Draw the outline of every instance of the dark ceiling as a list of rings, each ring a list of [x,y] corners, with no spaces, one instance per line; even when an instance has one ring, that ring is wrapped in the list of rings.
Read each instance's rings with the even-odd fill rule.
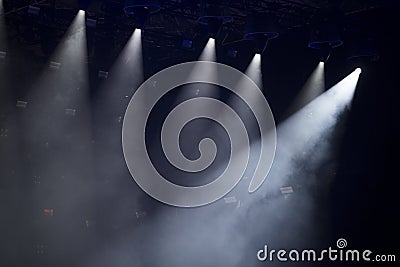
[[[311,0],[301,1],[297,0],[287,1],[279,0],[271,1],[231,0],[209,1],[212,5],[202,1],[174,0],[168,1],[159,1],[161,9],[147,19],[145,26],[144,44],[153,47],[168,47],[172,50],[181,48],[181,39],[187,39],[194,40],[205,35],[205,28],[196,21],[200,15],[201,7],[205,5],[215,10],[220,10],[221,15],[232,16],[233,20],[224,24],[220,32],[219,42],[225,45],[234,44],[242,39],[245,28],[246,18],[259,14],[274,18],[278,23],[281,35],[295,31],[303,31],[305,36],[313,24],[322,20],[333,17],[342,24],[344,31],[357,29],[373,36],[380,32],[379,24],[373,19],[376,12],[383,8],[389,8],[394,4],[390,1],[381,1],[371,0],[365,1],[357,0],[345,1],[333,0],[317,1]],[[106,43],[112,47],[122,47],[137,24],[137,18],[133,16],[127,16],[123,10],[125,0],[44,0],[40,1],[24,0],[4,0],[4,10],[9,36],[30,47],[39,54],[50,54],[44,47],[49,47],[52,39],[56,44],[67,28],[78,9],[84,7],[86,11],[86,17],[96,20],[96,27],[91,30],[91,44]],[[35,15],[28,12],[30,5],[41,8],[39,14]]]

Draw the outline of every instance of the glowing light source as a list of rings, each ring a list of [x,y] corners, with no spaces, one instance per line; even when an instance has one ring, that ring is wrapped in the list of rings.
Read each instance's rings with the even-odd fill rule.
[[[65,142],[64,147],[59,141],[59,145],[67,149],[67,153],[74,157],[77,161],[65,158],[65,162],[74,168],[80,165],[76,162],[90,162],[92,153],[91,148],[79,150],[75,148],[86,146],[91,139],[91,113],[89,93],[89,84],[87,64],[87,50],[85,20],[84,12],[78,12],[54,52],[51,56],[48,63],[49,68],[44,68],[41,74],[28,93],[27,99],[40,100],[30,102],[28,107],[32,109],[31,116],[27,122],[27,127],[31,128],[35,125],[40,125],[40,130],[27,136],[27,140],[36,140],[41,133],[46,133],[46,148],[55,140],[61,137],[66,137],[75,147],[73,148]],[[84,192],[88,192],[82,187],[78,187],[74,189],[74,201],[68,201],[65,207],[69,210],[75,210],[79,208],[80,199],[84,198]],[[55,185],[51,188],[59,198],[65,200],[70,197],[63,187]],[[59,159],[55,157],[50,157],[46,163],[37,162],[40,169],[47,164],[54,166],[58,166]],[[43,195],[40,191],[35,191],[32,198],[39,206],[43,201]],[[41,211],[46,216],[52,217],[56,209],[46,208]],[[50,122],[57,124],[51,131],[47,131],[44,125]],[[77,134],[71,134],[71,119],[78,123],[73,126]],[[44,176],[49,175],[53,172],[46,169]],[[63,167],[57,167],[59,172],[64,172]],[[68,117],[61,118],[63,110]],[[55,116],[48,116],[52,114]]]
[[[261,54],[257,53],[256,53],[253,58],[246,70],[245,73],[248,76],[257,84],[260,89],[264,88],[263,87],[262,82],[261,63]]]
[[[201,90],[201,94],[218,97],[218,92],[213,85],[204,83],[200,90],[195,84],[186,84],[185,87],[186,89],[181,93],[179,95],[176,100],[178,104],[184,99],[186,99],[188,95],[187,94],[191,92],[190,88],[194,89],[197,88],[195,95],[199,95]],[[200,56],[199,57],[198,61],[216,61],[215,38],[210,37]],[[204,64],[195,64],[192,70],[193,75],[201,73],[208,79],[214,79],[216,76],[216,70],[214,66],[208,67],[204,66]]]
[[[107,72],[107,79],[102,86],[111,90],[102,90],[106,95],[100,97],[108,98],[112,95],[127,95],[131,94],[132,90],[137,88],[143,81],[143,67],[142,44],[142,29],[136,28],[120,54],[109,72]],[[121,105],[118,101],[118,107],[111,107],[117,109]],[[112,105],[112,101],[108,104]]]
[[[87,72],[87,68],[84,63],[87,57],[86,31],[85,20],[84,16],[85,12],[82,10],[80,10],[75,17],[57,48],[52,57],[53,62],[60,62],[64,66],[71,66],[71,70],[79,71],[83,71]]]
[[[342,115],[349,108],[353,98],[359,76],[359,71],[355,70],[341,81],[319,96],[277,126],[278,141],[275,160],[269,176],[269,187],[273,188],[282,185],[287,182],[284,177],[291,177],[299,175],[311,178],[322,164],[332,157],[332,153],[336,144],[334,143],[338,122],[344,118]]]
[[[209,38],[209,39],[199,58],[200,61],[214,61],[216,60],[215,43],[215,39],[213,38]]]
[[[133,83],[139,85],[143,78],[143,69],[142,46],[142,29],[136,28],[119,56],[110,73],[111,80],[110,85],[114,83],[123,87],[132,87]]]

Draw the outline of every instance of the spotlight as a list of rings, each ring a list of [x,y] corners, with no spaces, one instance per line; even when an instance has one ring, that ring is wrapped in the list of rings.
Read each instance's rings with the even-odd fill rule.
[[[319,58],[321,62],[327,62],[330,57],[330,56],[332,52],[332,47],[328,44],[320,44],[318,50],[319,48]]]
[[[125,14],[129,15],[133,15],[146,14],[146,15],[153,14],[157,12],[162,8],[157,0],[127,0],[125,1],[124,10]]]
[[[258,54],[262,54],[265,50],[269,40],[279,37],[279,28],[277,23],[274,17],[270,16],[265,16],[265,14],[256,14],[247,18],[246,25],[246,32],[244,36],[243,35],[243,40],[249,40],[254,42],[255,50]]]
[[[124,7],[124,11],[127,16],[135,16],[136,21],[138,28],[142,29],[144,26],[149,16],[157,12],[162,8],[157,0],[126,0],[125,3]]]
[[[286,113],[285,117],[293,114],[303,108],[319,96],[325,91],[325,86],[324,61],[320,61],[314,70],[306,81],[301,89],[289,107]]]
[[[206,1],[202,1],[201,6],[200,15],[198,18],[197,22],[201,25],[207,26],[208,34],[209,32],[210,37],[216,38],[222,27],[222,25],[233,21],[233,17],[224,15],[222,11],[218,6],[212,5],[207,6]]]
[[[92,1],[93,0],[79,0],[79,4],[80,8],[82,11],[87,10]]]
[[[354,72],[357,74],[361,74],[362,71],[361,68],[356,68]]]
[[[325,47],[335,48],[340,46],[344,43],[341,39],[339,27],[334,23],[327,21],[314,26],[314,27],[311,32],[311,35],[310,40],[308,45],[310,48],[317,49],[322,49]]]
[[[199,58],[200,61],[216,61],[215,41],[215,39],[210,37],[208,41]]]
[[[315,22],[311,32],[310,41],[309,39],[308,47],[314,49],[319,50],[320,56],[320,60],[326,62],[329,58],[333,49],[338,47],[343,44],[341,37],[341,32],[342,30],[338,22],[338,17],[334,15],[330,15],[322,21]]]
[[[358,64],[363,63],[374,62],[379,59],[379,54],[372,38],[369,37],[362,33],[353,31],[350,38],[348,48],[349,46],[347,61]]]
[[[261,90],[263,88],[262,81],[261,62],[261,54],[257,53],[256,53],[247,68],[245,72],[245,74],[251,78],[257,85]]]

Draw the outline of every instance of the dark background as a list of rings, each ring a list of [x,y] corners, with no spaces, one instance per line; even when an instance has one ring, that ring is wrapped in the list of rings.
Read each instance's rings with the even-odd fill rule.
[[[89,82],[84,100],[73,102],[75,96],[83,93],[76,89],[83,83],[59,77],[63,72],[48,69],[50,56],[66,27],[53,29],[20,11],[5,15],[9,41],[6,59],[0,59],[0,129],[0,266],[255,266],[273,263],[257,263],[254,253],[265,244],[278,248],[323,248],[334,245],[338,238],[346,238],[351,248],[370,249],[378,253],[399,255],[398,160],[399,114],[397,76],[398,64],[397,19],[399,11],[395,4],[386,3],[362,13],[354,20],[375,39],[380,56],[378,61],[356,65],[346,62],[346,42],[350,37],[344,34],[345,45],[335,49],[325,66],[326,89],[330,88],[357,67],[362,68],[351,110],[344,121],[338,124],[342,138],[334,139],[335,155],[310,177],[306,159],[299,159],[300,170],[283,183],[268,187],[266,182],[257,194],[257,201],[249,201],[244,194],[247,185],[242,183],[230,194],[242,199],[245,208],[239,210],[221,200],[205,207],[190,209],[169,207],[150,198],[134,183],[125,165],[121,147],[121,117],[133,92],[131,88],[121,87],[110,91],[97,76],[99,70],[109,70],[135,27],[125,23],[118,31],[108,30],[119,37],[103,38],[96,30],[88,30],[88,54]],[[309,26],[305,24],[300,27],[290,27],[286,27],[279,38],[272,40],[262,56],[262,67],[264,91],[278,124],[282,121],[291,102],[319,61],[318,51],[307,48]],[[145,79],[167,66],[197,59],[208,38],[199,27],[191,52],[180,48],[180,40],[186,36],[164,38],[176,46],[171,47],[160,41],[159,47],[152,42],[154,30],[144,28],[143,55]],[[247,44],[238,44],[238,58],[227,57],[228,48],[217,41],[217,61],[244,71],[255,51]],[[280,194],[279,186],[296,185],[294,194],[286,199]],[[27,1],[3,1],[7,12],[25,5]],[[55,77],[49,84],[39,84],[37,79],[43,75]],[[67,116],[63,110],[72,106],[78,110],[75,116]],[[15,106],[18,100],[28,101],[27,107],[22,109]],[[74,18],[66,11],[66,25]],[[70,5],[71,11],[77,11],[79,2]],[[53,215],[45,214],[44,209],[53,209]],[[339,262],[331,266],[353,265]],[[349,1],[355,6],[358,1]]]

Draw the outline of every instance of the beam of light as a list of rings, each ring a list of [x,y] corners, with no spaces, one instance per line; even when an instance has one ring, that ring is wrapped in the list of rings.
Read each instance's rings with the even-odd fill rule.
[[[201,95],[205,95],[218,98],[219,92],[215,86],[205,83],[200,87],[193,83],[185,85],[185,90],[177,96],[175,103],[179,103],[183,101],[183,100],[194,96],[195,97]],[[197,61],[210,61],[215,62],[216,58],[215,39],[210,37],[207,43]],[[206,80],[215,80],[217,77],[216,69],[212,67],[206,67],[202,64],[198,64],[193,67],[191,72],[197,74],[201,73]],[[189,81],[192,77],[188,77]],[[195,92],[194,95],[190,92]]]
[[[143,67],[142,42],[142,30],[136,28],[129,38],[127,42],[111,67],[109,73],[108,78],[101,84],[93,97],[95,102],[101,105],[96,105],[93,116],[96,120],[97,131],[101,133],[102,139],[106,148],[111,144],[113,147],[115,141],[119,142],[120,130],[118,127],[110,127],[113,123],[122,121],[128,102],[133,94],[139,87],[144,80]],[[104,156],[99,157],[100,161],[108,164],[111,168],[101,168],[97,171],[99,176],[104,177],[104,172],[108,173],[112,177],[122,177],[126,174],[124,168],[120,168],[118,164],[121,163],[117,160],[122,156],[120,150],[111,150],[103,148],[107,152]],[[127,188],[125,194],[131,194],[128,192],[129,188]],[[124,213],[122,209],[115,212]]]
[[[216,61],[216,52],[215,43],[215,39],[210,37],[208,41],[199,58],[200,61]]]
[[[319,62],[319,63],[313,72],[307,80],[293,102],[290,106],[287,112],[287,116],[291,115],[309,103],[325,91],[324,65],[324,62]]]
[[[198,208],[192,213],[170,207],[157,210],[152,219],[141,227],[133,230],[135,234],[130,238],[121,235],[120,239],[113,240],[109,250],[99,253],[112,255],[111,259],[120,259],[122,264],[126,255],[141,259],[139,255],[153,250],[162,251],[157,256],[157,263],[163,264],[167,263],[176,267],[191,265],[195,259],[195,265],[204,266],[212,265],[235,266],[242,266],[249,262],[249,255],[253,255],[258,248],[258,244],[271,243],[278,243],[280,247],[293,246],[308,246],[307,242],[314,241],[318,234],[324,234],[319,227],[320,221],[316,222],[315,209],[315,198],[309,194],[307,190],[295,190],[292,199],[287,199],[274,193],[282,186],[287,186],[287,176],[291,175],[295,178],[306,180],[315,174],[311,171],[304,171],[308,164],[316,165],[322,155],[316,150],[311,154],[302,154],[308,149],[307,140],[320,139],[322,142],[315,142],[320,148],[327,143],[320,138],[323,133],[331,130],[330,125],[335,124],[338,115],[351,101],[357,81],[358,75],[352,74],[313,101],[286,121],[278,130],[279,153],[267,181],[261,190],[254,194],[248,194],[246,188],[241,188],[240,191],[231,192],[228,196],[236,196],[238,202],[225,205],[224,200],[212,205]],[[178,251],[184,256],[179,258],[171,256]],[[299,157],[302,161],[298,167],[293,161]],[[93,265],[101,262],[98,257],[94,257]],[[297,142],[302,142],[306,150],[301,149]],[[196,257],[200,252],[208,257]],[[208,218],[206,223],[198,218]],[[320,108],[324,109],[321,114],[317,114]],[[313,118],[310,110],[315,113]],[[247,182],[242,183],[247,188]],[[222,245],[225,249],[219,250]],[[312,126],[310,130],[306,128]]]
[[[309,168],[313,166],[317,167],[318,163],[329,155],[330,138],[333,136],[336,125],[342,117],[344,111],[350,107],[358,80],[360,72],[359,70],[355,70],[345,78],[284,121],[277,127],[278,141],[276,156],[274,166],[271,171],[271,178],[278,177],[277,179],[270,179],[269,181],[281,182],[279,180],[290,176],[296,171],[293,162],[297,159],[305,161]]]
[[[104,86],[107,87],[112,86],[115,94],[117,92],[132,94],[134,89],[136,89],[143,81],[143,67],[142,44],[142,30],[136,28],[133,33],[110,70],[110,79],[106,82]]]
[[[255,84],[259,87],[260,90],[262,90],[262,82],[261,61],[261,55],[259,54],[255,54],[252,60],[248,66],[245,71],[245,74],[251,78]],[[237,85],[239,89],[241,94],[251,99],[253,99],[252,102],[257,103],[258,101],[262,101],[262,99],[259,100],[254,98],[257,96],[253,96],[249,90],[245,90],[248,89],[243,85],[247,82],[243,80],[237,80]],[[234,108],[238,108],[239,104],[237,103],[238,99],[236,98],[230,98],[228,101],[229,106],[233,107]],[[261,102],[260,102],[259,106],[263,106]],[[232,77],[233,80],[236,77]]]
[[[63,89],[67,91],[74,90],[74,89],[80,92],[79,94],[71,94],[71,98],[67,101],[72,103],[84,101],[89,94],[88,89],[87,49],[86,36],[85,16],[84,12],[79,11],[68,28],[62,39],[51,56],[47,67],[35,83],[38,91],[32,91],[31,93],[36,96],[45,98],[53,93],[49,87],[58,88],[57,93],[58,100],[63,100],[62,95],[66,93]],[[54,70],[49,71],[49,66],[59,66]],[[50,104],[56,105],[56,101],[53,101],[49,97],[48,101],[52,101]]]
[[[300,232],[316,232],[320,231],[312,220],[315,216],[312,211],[315,205],[313,197],[309,195],[308,191],[297,192],[295,187],[294,197],[301,203],[301,224],[297,223],[300,219],[287,213],[288,209],[294,209],[274,194],[282,187],[298,183],[306,186],[317,183],[318,178],[322,179],[328,177],[315,177],[319,167],[325,162],[332,160],[334,149],[333,137],[337,134],[336,127],[346,109],[350,106],[358,80],[360,70],[356,70],[324,93],[319,96],[279,125],[277,131],[278,143],[274,162],[263,190],[247,196],[243,183],[240,193],[236,193],[236,197],[243,200],[249,208],[240,215],[233,221],[248,220],[255,220],[260,217],[265,218],[265,225],[262,232],[271,238],[270,242],[277,240],[288,243],[299,243],[295,236]],[[274,215],[283,218],[292,218],[290,222],[285,223],[290,229],[294,237],[287,236],[285,240],[280,240],[280,237],[275,235],[275,229],[280,227],[282,220],[275,220]],[[265,197],[269,198],[268,204],[264,205]],[[252,240],[250,235],[247,240]],[[326,180],[324,184],[329,184]],[[310,229],[314,227],[315,231]]]
[[[255,118],[253,120],[254,113],[246,103],[244,103],[242,98],[240,98],[236,95],[231,95],[226,101],[227,104],[235,110],[246,123],[247,132],[250,139],[250,156],[245,174],[245,176],[251,176],[253,175],[252,171],[256,169],[258,161],[262,154],[260,150],[261,142],[260,134],[267,137],[267,133],[260,133],[260,128]],[[238,92],[242,97],[248,99],[249,103],[252,103],[252,108],[259,110],[265,107],[265,99],[261,98],[251,90],[248,90],[248,80],[242,77],[229,77],[236,84]],[[245,71],[245,73],[258,87],[262,92],[261,54],[255,54]],[[221,111],[218,113],[220,118],[226,118],[231,116],[225,112]],[[241,188],[241,189],[245,195],[250,190],[255,190],[248,188]],[[246,147],[244,145],[242,152],[244,153]],[[245,185],[244,181],[243,183],[239,183],[239,186]],[[267,112],[263,109],[262,111],[262,113]],[[249,186],[248,182],[247,186]]]
[[[26,127],[30,134],[23,135],[29,151],[37,151],[37,142],[44,142],[51,153],[51,157],[39,158],[35,164],[35,170],[45,177],[58,177],[62,176],[67,177],[64,184],[53,183],[51,189],[55,197],[48,197],[39,192],[35,193],[33,198],[36,203],[55,203],[59,201],[63,203],[63,209],[68,212],[79,209],[80,203],[86,198],[90,191],[92,153],[90,145],[92,138],[88,72],[87,67],[87,50],[84,12],[78,12],[51,57],[49,63],[42,71],[38,79],[33,84],[25,98],[29,102],[30,116],[22,119],[22,127]]]
[[[69,68],[71,65],[73,68],[73,70],[80,72],[81,76],[87,76],[87,67],[85,63],[87,56],[86,28],[85,23],[85,11],[80,10],[75,17],[52,56],[52,61],[59,62]]]
[[[262,89],[262,82],[261,61],[261,55],[259,54],[255,54],[252,60],[248,66],[245,71],[245,74],[250,77],[253,81],[259,88],[261,91]],[[239,89],[243,95],[248,95],[249,98],[251,98],[250,92],[246,89],[244,85],[245,81],[237,80],[237,85]],[[235,100],[228,100],[229,105],[233,107],[234,107],[238,106]],[[232,77],[233,80],[236,77]]]
[[[198,61],[210,61],[215,62],[216,60],[215,39],[214,39],[210,37],[207,43],[198,59]],[[216,74],[214,69],[210,68],[206,68],[202,67],[204,65],[195,65],[192,71],[192,73],[197,73],[199,72],[205,75],[203,76],[207,78],[212,77],[216,77]]]
[[[244,73],[248,76],[254,81],[261,90],[263,89],[262,79],[261,66],[261,54],[257,54],[259,53],[255,54],[252,60]]]

